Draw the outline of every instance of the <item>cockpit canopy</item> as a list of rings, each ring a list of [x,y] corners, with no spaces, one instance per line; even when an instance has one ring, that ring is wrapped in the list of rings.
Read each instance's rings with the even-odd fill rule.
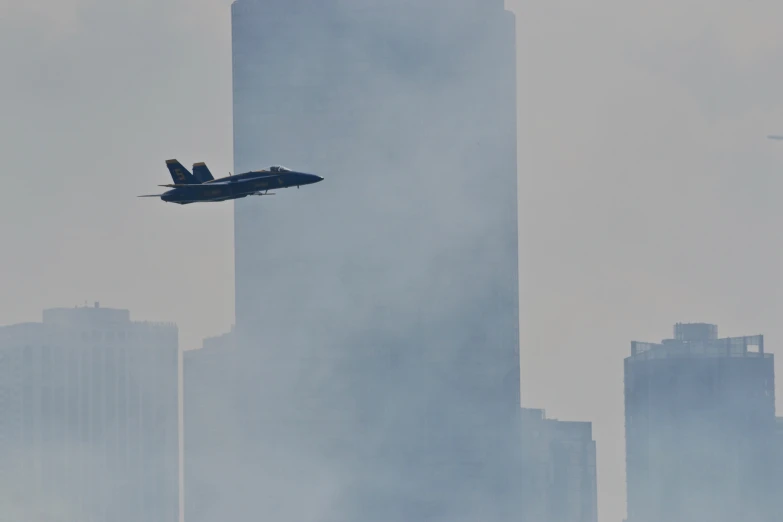
[[[275,165],[277,166],[274,166],[270,167],[270,171],[273,172],[291,172],[291,170],[283,166]]]

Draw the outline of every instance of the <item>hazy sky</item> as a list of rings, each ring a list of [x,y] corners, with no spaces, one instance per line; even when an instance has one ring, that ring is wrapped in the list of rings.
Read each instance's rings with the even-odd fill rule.
[[[509,2],[518,19],[520,98],[520,200],[523,316],[522,389],[524,406],[546,408],[552,418],[593,421],[599,456],[599,515],[601,522],[619,522],[625,513],[622,362],[632,339],[655,341],[669,336],[676,321],[717,322],[720,335],[765,334],[770,352],[783,342],[780,238],[783,144],[764,139],[768,133],[783,133],[783,41],[778,37],[783,3],[764,0],[718,6],[705,0],[648,2]],[[184,348],[198,347],[202,338],[228,330],[234,317],[232,204],[176,206],[134,196],[159,192],[158,184],[171,182],[163,161],[174,156],[186,165],[205,160],[216,176],[232,171],[230,0],[52,1],[25,2],[0,0],[0,134],[4,181],[0,195],[0,324],[39,320],[42,308],[92,303],[131,309],[133,318],[177,322]]]

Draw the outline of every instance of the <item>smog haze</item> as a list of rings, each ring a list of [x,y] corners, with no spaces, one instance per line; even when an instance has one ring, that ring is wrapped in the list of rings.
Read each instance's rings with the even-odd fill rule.
[[[332,276],[305,290],[314,303],[330,303],[327,309],[306,305],[290,326],[292,346],[327,338],[329,347],[401,342],[418,327],[417,313],[436,323],[440,318],[426,291],[444,256],[458,255],[473,274],[451,291],[443,316],[482,298],[499,259],[481,248],[481,234],[500,219],[488,194],[498,157],[481,157],[489,172],[477,172],[470,191],[461,171],[451,185],[447,175],[427,178],[422,174],[437,168],[456,169],[470,158],[466,143],[441,143],[436,136],[453,134],[456,117],[426,131],[441,150],[460,149],[440,165],[407,134],[400,111],[425,80],[410,81],[405,69],[422,57],[411,51],[395,71],[370,67],[366,84],[387,103],[365,113],[353,123],[366,132],[351,157],[334,158],[332,165],[356,166],[347,184],[338,172],[320,172],[307,140],[341,139],[317,122],[310,128],[281,128],[281,138],[296,136],[278,156],[253,157],[253,165],[235,165],[231,9],[229,0],[54,1],[0,3],[0,55],[5,73],[0,92],[0,138],[4,144],[0,221],[3,267],[0,277],[0,325],[40,321],[42,309],[94,303],[130,310],[134,319],[177,323],[182,350],[199,349],[203,339],[229,332],[236,318],[234,203],[179,206],[134,197],[171,182],[163,161],[206,162],[216,177],[280,163],[326,176],[321,184],[237,204],[270,207],[270,217],[282,205],[324,212],[323,223],[351,225],[326,231],[298,220],[293,210],[284,223],[258,222],[258,246],[264,246],[264,227],[290,232],[290,244],[274,239],[279,266],[259,268],[258,278],[269,277],[269,310],[294,309],[296,300],[284,301],[289,287],[273,283],[275,274],[289,282],[302,258]],[[726,6],[699,0],[645,4],[605,0],[586,6],[578,2],[540,3],[505,0],[516,21],[521,406],[546,409],[549,417],[592,422],[597,454],[599,521],[618,522],[626,515],[623,367],[632,340],[659,342],[677,322],[717,323],[721,336],[765,334],[767,351],[778,354],[783,343],[780,240],[783,146],[765,136],[783,132],[783,41],[778,37],[783,5],[769,0]],[[315,493],[297,515],[314,521],[325,505],[339,514],[340,488],[350,487],[358,472],[337,469],[324,454],[297,455],[307,467],[323,458],[323,473],[305,484]],[[248,442],[254,429],[241,424],[245,408],[256,408],[255,396],[222,416],[226,444]],[[446,386],[380,398],[391,425],[394,411],[419,404],[422,392],[442,393]],[[374,306],[390,307],[410,321],[404,332],[374,316]],[[380,171],[411,167],[396,180],[361,175],[377,165]],[[282,372],[270,390],[307,393]],[[465,23],[465,48],[490,40]],[[214,463],[214,484],[237,461]],[[441,14],[444,27],[457,18],[461,2]],[[328,366],[323,381],[351,372],[349,368]],[[389,434],[375,431],[364,449],[369,452]],[[381,476],[373,487],[401,487],[392,476]],[[429,100],[445,107],[458,89],[442,88],[445,98]],[[464,205],[463,222],[446,221],[459,212],[452,205]],[[434,238],[426,227],[442,226],[445,234]],[[353,207],[330,202],[354,195]],[[333,397],[365,385],[353,381]],[[414,332],[423,340],[434,334],[423,328]],[[318,27],[317,12],[303,23]],[[301,75],[319,64],[304,62]],[[279,435],[296,441],[300,432]]]

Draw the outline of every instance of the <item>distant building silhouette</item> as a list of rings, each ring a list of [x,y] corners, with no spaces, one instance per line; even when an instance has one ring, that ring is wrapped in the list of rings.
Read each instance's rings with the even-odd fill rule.
[[[776,446],[774,463],[774,467],[776,471],[776,491],[783,492],[783,417],[778,417],[776,420]],[[777,493],[777,503],[776,512],[779,516],[783,516],[783,494]]]
[[[597,522],[597,487],[596,444],[592,436],[592,423],[546,419],[544,409],[523,409],[524,430],[522,440],[528,460],[525,465],[532,471],[529,475],[532,483],[527,486],[532,494],[526,508],[527,520],[546,522]]]
[[[4,520],[47,520],[175,522],[178,518],[179,465],[178,436],[178,331],[174,324],[131,321],[128,310],[101,308],[96,302],[95,307],[45,309],[42,323],[25,323],[0,328],[0,517]]]
[[[248,198],[235,203],[236,355],[199,384],[214,391],[220,413],[235,413],[227,437],[186,432],[186,460],[211,458],[191,448],[208,448],[223,457],[210,484],[188,472],[186,481],[201,481],[185,501],[196,522],[251,515],[262,519],[329,521],[518,520],[522,502],[519,379],[515,20],[502,1],[239,0],[232,5],[235,172],[277,164],[325,176],[326,180],[308,191],[283,190],[274,198]],[[206,406],[186,406],[186,416],[201,426],[214,417]]]
[[[631,356],[625,359],[625,397],[628,522],[690,522],[695,521],[726,522],[772,522],[781,518],[774,508],[781,491],[775,483],[774,454],[775,400],[773,355],[765,352],[763,335],[718,339],[717,326],[705,324],[677,324],[674,338],[658,343],[631,342]]]
[[[237,428],[232,422],[237,420],[238,391],[230,384],[237,371],[233,364],[236,359],[235,336],[232,328],[231,332],[205,339],[201,348],[183,351],[184,480],[185,522],[192,522],[223,519],[228,514],[219,509],[226,494],[220,487],[224,480],[230,483],[242,454],[238,451]]]

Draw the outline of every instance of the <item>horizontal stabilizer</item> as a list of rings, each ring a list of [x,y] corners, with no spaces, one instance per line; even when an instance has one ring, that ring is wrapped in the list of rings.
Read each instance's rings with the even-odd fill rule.
[[[136,197],[160,197],[163,195],[161,194],[154,194],[152,195],[140,195]]]

